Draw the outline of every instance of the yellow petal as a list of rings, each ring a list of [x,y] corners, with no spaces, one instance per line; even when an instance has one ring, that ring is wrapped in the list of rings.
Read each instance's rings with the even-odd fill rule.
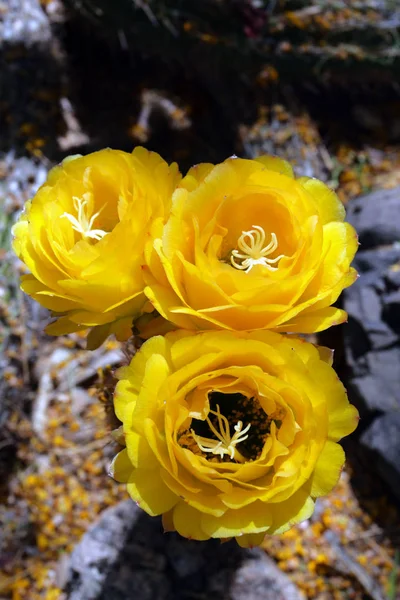
[[[345,210],[343,205],[334,191],[329,188],[322,182],[316,179],[303,177],[298,179],[298,181],[311,196],[317,206],[323,223],[328,223],[334,221],[338,221],[343,222],[345,215]]]
[[[180,500],[165,484],[161,478],[159,469],[155,469],[151,470],[147,469],[135,469],[131,474],[127,486],[128,492],[141,508],[147,512],[150,516],[156,516],[169,511]]]
[[[115,390],[113,402],[114,402],[114,408],[116,415],[119,420],[123,422],[124,420],[126,408],[130,405],[132,405],[132,410],[136,402],[137,396],[137,388],[135,388],[127,378],[118,382]],[[125,373],[126,372],[131,370],[127,368],[124,368]]]
[[[119,340],[125,340],[131,335],[130,322],[139,316],[145,304],[143,271],[144,253],[154,220],[163,225],[170,211],[173,193],[181,178],[176,164],[168,165],[159,155],[138,147],[131,153],[108,149],[81,156],[66,159],[49,173],[47,181],[37,192],[34,199],[26,204],[26,211],[13,229],[15,250],[31,272],[23,284],[30,295],[47,308],[63,315],[64,319],[47,329],[53,335],[85,330],[84,326],[93,327],[88,343],[89,348],[97,347],[108,335],[114,333]]]
[[[62,295],[57,292],[49,290],[45,285],[38,281],[31,275],[26,275],[21,278],[21,289],[27,294],[31,296],[46,308],[57,313],[61,313],[67,310],[70,310],[76,301],[72,296]]]
[[[153,354],[147,361],[144,376],[141,383],[141,389],[136,401],[135,409],[133,415],[134,425],[138,428],[143,424],[146,418],[153,418],[158,408],[158,403],[157,399],[159,390],[162,385],[167,378],[170,372],[169,366],[165,358],[159,354]]]
[[[164,319],[173,321],[176,326],[187,329],[193,329],[193,323],[191,319],[179,314],[171,313],[171,309],[177,305],[179,306],[179,300],[172,288],[170,289],[164,286],[156,284],[151,285],[151,282],[145,289],[145,294],[154,307]]]
[[[185,502],[181,500],[175,507],[173,511],[173,524],[177,532],[185,538],[202,541],[210,538],[210,536],[202,530],[201,523],[202,513],[195,509]]]
[[[348,315],[344,310],[332,307],[331,307],[304,314],[300,314],[293,318],[292,320],[277,327],[275,329],[283,332],[304,333],[317,333],[325,330],[332,326],[346,322]]]
[[[54,322],[46,326],[45,330],[46,334],[55,336],[68,334],[74,332],[87,330],[87,326],[80,326],[70,321],[69,317],[61,317]]]
[[[261,545],[266,535],[265,531],[260,533],[248,534],[244,534],[235,538],[239,546],[243,548],[253,548]]]
[[[225,512],[226,508],[217,494],[217,490],[211,486],[212,480],[206,483],[196,478],[196,473],[185,472],[183,469],[173,477],[170,473],[164,471],[162,475],[163,479],[170,489],[178,496],[185,499],[185,503],[189,504],[193,510],[197,510],[200,514],[208,514],[213,515],[218,519]],[[191,487],[196,485],[196,488]]]
[[[129,390],[139,392],[141,388],[145,372],[148,359],[153,355],[159,355],[168,361],[169,351],[169,347],[165,337],[159,336],[155,336],[144,343],[141,348],[134,356],[129,367],[123,367],[116,372],[116,378],[123,380],[128,380],[130,385]],[[124,386],[117,385],[116,391],[117,395],[114,401],[116,404],[116,408],[118,411],[119,397],[119,390],[125,389]],[[165,366],[163,363],[162,367],[164,370]],[[121,418],[117,413],[118,418]]]
[[[269,533],[278,534],[285,532],[293,525],[301,522],[309,518],[312,514],[314,510],[314,502],[309,494],[310,488],[310,484],[308,483],[298,490],[298,491],[285,501],[269,505],[273,516],[273,521]]]
[[[359,422],[359,414],[357,409],[349,403],[347,403],[338,410],[338,404],[336,404],[335,409],[331,409],[330,402],[328,402],[328,414],[329,418],[328,433],[330,439],[334,441],[338,441],[344,437],[352,433],[356,428]]]
[[[345,455],[343,449],[339,444],[329,441],[327,441],[320,455],[315,467],[313,475],[311,479],[312,485],[311,490],[311,494],[313,497],[317,497],[328,494],[338,482],[345,462]]]
[[[285,175],[291,178],[294,178],[294,174],[292,166],[286,161],[276,156],[263,155],[255,158],[254,160],[264,165],[267,169],[271,171],[275,171],[283,175]]]
[[[132,473],[134,468],[128,456],[126,448],[119,452],[116,456],[112,461],[109,467],[108,474],[114,479],[118,482],[123,483],[127,483]]]
[[[130,461],[135,468],[146,468],[151,470],[159,466],[159,462],[156,457],[145,437],[134,432],[131,431],[125,434],[125,442],[127,447],[126,449],[128,453]]]
[[[324,362],[318,361],[309,364],[309,369],[312,374],[313,379],[317,388],[323,389],[325,394],[326,409],[328,418],[328,435],[329,439],[335,442],[352,433],[356,428],[359,421],[359,417],[357,409],[349,403],[346,391],[335,372],[329,365]]]
[[[222,538],[240,536],[243,534],[264,532],[268,530],[272,521],[271,511],[269,505],[260,501],[257,501],[249,505],[238,509],[228,509],[224,515],[217,517],[208,514],[204,514],[201,521],[203,530],[212,537]]]
[[[201,163],[189,169],[188,173],[182,180],[179,187],[183,187],[189,191],[195,190],[197,186],[204,181],[205,178],[207,177],[214,167],[214,165],[210,163]]]

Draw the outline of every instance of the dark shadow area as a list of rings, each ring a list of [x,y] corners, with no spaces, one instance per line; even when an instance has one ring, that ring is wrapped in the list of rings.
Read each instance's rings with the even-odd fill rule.
[[[337,150],[342,144],[350,143],[354,149],[362,149],[367,145],[384,149],[389,144],[399,143],[400,137],[400,91],[397,85],[389,82],[385,83],[358,81],[356,77],[350,83],[339,79],[307,81],[296,90],[299,99],[308,109],[312,118],[318,123],[321,136],[329,148],[333,151]]]
[[[370,515],[371,523],[375,523],[382,531],[373,536],[377,542],[385,537],[389,538],[396,549],[400,547],[400,504],[398,498],[394,495],[381,475],[375,453],[359,443],[360,435],[353,435],[343,440],[342,444],[346,454],[346,462],[351,471],[351,485],[362,509]]]
[[[60,100],[65,92],[65,79],[61,67],[61,58],[57,46],[51,42],[42,44],[34,44],[27,46],[3,43],[0,53],[0,152],[7,152],[12,149],[18,156],[33,155],[37,152],[44,153],[51,161],[57,154],[58,150],[57,137],[64,133],[65,127],[60,108]]]
[[[68,96],[82,129],[89,137],[89,144],[77,150],[86,152],[109,146],[129,151],[133,146],[143,143],[150,149],[159,152],[167,161],[178,160],[183,170],[198,162],[222,161],[234,151],[239,152],[237,137],[237,124],[245,119],[255,118],[256,110],[252,89],[246,83],[237,79],[232,72],[216,69],[210,53],[210,60],[203,56],[201,61],[208,65],[207,74],[203,75],[194,67],[202,62],[193,58],[193,63],[189,60],[185,68],[177,61],[167,62],[160,56],[147,56],[122,48],[118,40],[104,40],[95,24],[72,17],[66,21],[62,36],[65,49],[65,70],[68,81]],[[135,128],[142,106],[142,95],[145,90],[152,90],[176,105],[176,109],[186,111],[191,126],[180,128],[174,117],[156,106],[148,117],[149,130],[145,140],[135,133]]]
[[[232,581],[242,563],[252,557],[252,551],[240,548],[234,540],[222,544],[218,539],[200,543],[183,538],[175,533],[163,533],[161,518],[150,518],[129,500],[106,512],[96,526],[86,536],[72,557],[72,571],[66,593],[71,600],[89,598],[100,600],[176,600],[188,600],[212,598],[216,600],[229,600]],[[80,552],[85,554],[85,549],[92,552],[92,563],[80,572]],[[124,527],[122,537],[117,535],[117,528]],[[100,552],[105,548],[102,557],[94,549],[97,543]]]
[[[365,240],[356,257],[354,265],[359,274],[359,279],[353,286],[344,291],[339,305],[348,312],[348,323],[330,329],[319,334],[319,343],[335,349],[334,368],[347,391],[350,402],[356,406],[360,415],[360,422],[355,432],[341,441],[346,454],[346,460],[351,476],[351,485],[361,507],[370,516],[373,527],[378,526],[378,533],[371,534],[377,542],[387,536],[395,547],[400,547],[400,480],[397,469],[400,459],[397,433],[400,414],[398,408],[398,380],[400,373],[399,359],[398,313],[395,309],[398,301],[399,274],[394,266],[398,263],[399,251],[389,243],[395,240],[390,238],[392,218],[383,219],[384,227],[380,227],[379,215],[389,210],[387,201],[392,202],[397,191],[383,191],[380,197],[362,198],[351,201],[348,213],[360,236]],[[369,209],[374,213],[367,219],[363,213]]]
[[[233,577],[243,561],[248,558],[249,552],[240,548],[233,540],[222,545],[219,540],[211,540],[204,544],[184,539],[175,533],[162,534],[161,519],[152,519],[143,513],[129,536],[117,562],[116,568],[110,571],[98,600],[126,600],[140,598],[144,600],[162,597],[166,599],[187,600],[195,598],[213,598],[220,600],[230,598],[229,591]],[[160,595],[160,588],[165,591]],[[129,565],[129,573],[126,565]]]

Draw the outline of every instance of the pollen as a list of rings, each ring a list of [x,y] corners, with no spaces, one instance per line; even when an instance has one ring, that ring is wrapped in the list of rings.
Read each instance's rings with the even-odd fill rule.
[[[248,231],[243,231],[237,242],[239,250],[233,249],[231,255],[231,262],[232,266],[248,274],[255,265],[262,265],[272,272],[279,268],[275,266],[284,255],[282,254],[274,258],[268,258],[278,247],[278,241],[275,233],[271,233],[271,240],[269,244],[265,245],[266,236],[263,227],[254,224],[252,229]],[[238,260],[242,262],[235,262]]]
[[[94,222],[102,211],[104,207],[90,217],[88,215],[88,211],[89,193],[84,193],[83,198],[73,197],[73,202],[77,215],[77,217],[69,213],[65,212],[60,216],[67,218],[70,222],[74,230],[81,234],[83,238],[90,238],[99,241],[109,232],[99,229],[92,229]]]
[[[245,458],[241,455],[236,446],[248,438],[248,432],[252,424],[249,424],[243,428],[243,421],[238,421],[234,428],[235,433],[231,436],[229,422],[227,418],[221,414],[219,405],[216,404],[217,411],[210,410],[209,412],[217,417],[219,432],[216,428],[207,415],[206,420],[211,431],[217,439],[207,438],[196,434],[192,428],[191,434],[201,451],[207,453],[211,453],[218,456],[222,459],[226,455],[237,462],[245,462]]]

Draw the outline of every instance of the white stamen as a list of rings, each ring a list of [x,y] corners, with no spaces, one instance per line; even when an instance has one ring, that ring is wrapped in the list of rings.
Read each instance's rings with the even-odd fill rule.
[[[256,265],[260,265],[264,266],[271,271],[275,271],[279,268],[272,266],[285,256],[282,254],[274,258],[266,258],[276,250],[278,246],[277,237],[275,233],[271,233],[271,239],[270,243],[263,247],[265,242],[265,231],[261,226],[253,225],[253,229],[249,231],[243,231],[238,240],[238,244],[239,250],[232,250],[231,261],[232,266],[247,273]],[[235,262],[235,258],[241,260],[241,264]]]
[[[77,217],[76,217],[69,213],[65,212],[60,217],[66,217],[72,225],[72,228],[79,233],[85,238],[90,238],[99,241],[109,232],[99,229],[92,229],[94,221],[100,214],[104,208],[104,206],[96,213],[89,218],[87,212],[88,199],[87,194],[83,194],[83,198],[73,197],[73,201],[74,207],[77,213]]]
[[[233,436],[230,435],[230,428],[228,420],[225,416],[221,414],[219,405],[216,405],[217,411],[210,410],[209,412],[217,416],[219,429],[218,432],[207,415],[206,420],[213,434],[216,436],[217,440],[197,435],[192,429],[191,433],[199,448],[205,453],[210,452],[216,455],[220,455],[221,460],[225,454],[229,455],[231,459],[240,462],[245,462],[245,458],[240,453],[235,446],[245,440],[250,436],[246,435],[252,424],[248,424],[243,430],[243,422],[239,421],[234,427],[235,432]]]

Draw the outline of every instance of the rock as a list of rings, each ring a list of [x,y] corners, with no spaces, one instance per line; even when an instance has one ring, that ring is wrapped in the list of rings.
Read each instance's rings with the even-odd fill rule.
[[[18,196],[20,187],[27,187],[26,182],[30,181],[33,188],[43,181],[43,177],[53,161],[58,149],[56,132],[64,130],[60,116],[59,98],[63,84],[62,55],[61,46],[49,16],[45,8],[46,3],[39,0],[7,0],[5,4],[0,0],[0,79],[2,122],[2,134],[0,138],[0,154],[9,152],[10,148],[20,162],[15,171],[29,171],[20,178],[16,172],[16,181],[10,181],[9,191],[12,196]],[[32,170],[26,155],[34,157]],[[44,163],[40,173],[36,166],[40,161]],[[56,160],[60,157],[57,153]]]
[[[362,251],[356,257],[354,264],[360,275],[359,280],[344,292],[344,307],[349,315],[348,324],[344,330],[346,359],[349,367],[348,387],[355,395],[362,418],[375,411],[384,412],[400,409],[400,348],[399,291],[396,284],[396,265],[400,263],[400,251],[392,248]]]
[[[94,400],[87,390],[82,387],[74,387],[70,390],[69,394],[71,402],[71,408],[72,414],[78,417],[82,415],[89,405],[93,403]]]
[[[88,531],[72,553],[66,585],[69,600],[88,600],[97,598],[101,591],[108,573],[112,566],[117,560],[119,554],[124,545],[130,526],[138,516],[139,509],[131,502],[126,502],[106,510],[99,521],[92,527]]]
[[[366,447],[371,454],[377,469],[385,480],[390,481],[392,491],[400,501],[400,479],[399,475],[400,455],[400,412],[388,412],[385,415],[378,417],[368,429],[361,437],[361,444]]]
[[[39,0],[8,0],[5,10],[0,21],[0,46],[5,42],[13,44],[22,43],[27,46],[38,43],[42,44],[48,41],[51,36],[51,32],[48,19],[41,7]]]
[[[16,158],[15,151],[11,150],[4,155],[0,163],[0,170],[1,190],[4,196],[3,210],[11,212],[14,210],[22,209],[25,201],[31,198],[45,181],[47,176],[48,169],[36,159],[24,157]]]
[[[349,220],[356,228],[360,237],[361,247],[353,263],[360,276],[357,282],[343,292],[343,305],[349,316],[348,324],[344,329],[344,349],[348,369],[345,383],[351,400],[360,411],[361,421],[359,429],[361,446],[378,473],[385,481],[394,494],[400,497],[400,310],[400,193],[400,188],[393,190],[383,190],[350,202],[348,213]]]
[[[350,202],[347,211],[348,219],[357,230],[362,250],[370,249],[400,241],[400,187],[387,190],[379,190],[366,196],[362,196]]]
[[[187,540],[174,533],[164,534],[160,519],[149,517],[129,500],[106,510],[86,534],[71,554],[66,576],[62,577],[67,600],[184,600],[188,598],[210,598],[220,600],[304,600],[304,596],[296,587],[260,549],[246,550],[241,548],[233,541],[222,544],[217,540],[199,542]]]
[[[270,559],[266,558],[265,553],[259,549],[254,549],[248,552],[249,558],[245,560],[235,574],[230,591],[230,596],[227,596],[232,600],[265,600],[297,600],[303,596],[299,591],[283,572],[278,569],[274,562]]]

